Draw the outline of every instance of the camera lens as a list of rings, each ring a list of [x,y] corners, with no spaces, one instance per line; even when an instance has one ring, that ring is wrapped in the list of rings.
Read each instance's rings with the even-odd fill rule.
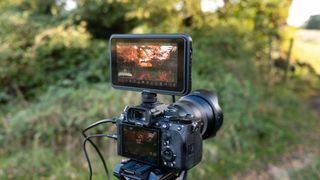
[[[197,118],[201,119],[201,120],[203,124],[201,130],[201,134],[203,139],[206,139],[210,137],[214,136],[221,126],[223,121],[223,114],[221,109],[218,103],[218,99],[216,95],[206,90],[197,90],[192,92],[188,95],[181,98],[175,104],[175,105],[179,110],[180,115],[186,114],[190,114]]]

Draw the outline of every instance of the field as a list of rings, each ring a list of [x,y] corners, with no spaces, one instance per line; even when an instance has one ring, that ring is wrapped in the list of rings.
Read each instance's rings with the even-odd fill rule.
[[[296,34],[296,37],[293,50],[296,57],[298,61],[307,63],[311,65],[314,69],[316,73],[320,74],[320,50],[319,52],[320,46],[320,31],[318,30],[298,30]]]

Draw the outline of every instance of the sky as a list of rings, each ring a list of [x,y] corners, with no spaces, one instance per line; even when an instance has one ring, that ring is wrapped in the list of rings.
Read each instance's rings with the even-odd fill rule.
[[[298,27],[303,25],[309,18],[312,15],[320,14],[320,0],[293,0],[289,11],[289,16],[287,20],[287,23],[292,26]],[[223,6],[223,0],[201,0],[201,7],[202,11],[207,12],[213,12],[217,10],[218,8]]]
[[[289,25],[298,27],[304,24],[309,18],[312,15],[320,14],[320,0],[293,0],[292,4],[289,11],[289,16],[287,20],[287,22]]]
[[[223,7],[224,3],[223,0],[201,0],[201,10],[204,12],[213,12],[217,10],[218,8]]]
[[[292,4],[289,11],[289,16],[287,20],[287,22],[289,25],[298,27],[303,25],[309,18],[312,15],[320,14],[320,0],[293,0]],[[202,11],[207,12],[213,12],[217,10],[218,8],[223,6],[223,0],[201,0],[201,7]],[[69,10],[74,9],[76,6],[76,1],[74,0],[67,0],[66,3],[66,9]]]
[[[65,9],[67,10],[71,10],[75,8],[76,8],[77,5],[75,0],[67,0],[66,3]]]

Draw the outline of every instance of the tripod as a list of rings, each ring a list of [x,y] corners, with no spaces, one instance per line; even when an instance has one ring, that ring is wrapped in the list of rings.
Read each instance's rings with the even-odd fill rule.
[[[181,171],[173,169],[165,168],[158,168],[142,163],[133,160],[129,160],[116,165],[116,166],[113,172],[114,176],[121,180],[175,180],[173,179],[180,180],[186,180],[187,178],[187,171]]]

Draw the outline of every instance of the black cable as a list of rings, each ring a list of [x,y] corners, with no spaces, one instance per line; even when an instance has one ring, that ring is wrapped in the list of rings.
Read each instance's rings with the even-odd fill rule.
[[[87,134],[86,136],[85,132],[92,128],[97,126],[101,124],[108,123],[114,123],[116,122],[116,118],[111,118],[113,119],[107,119],[101,120],[97,122],[92,124],[86,128],[82,131],[82,135],[86,138],[87,138]],[[102,154],[101,153],[96,145],[89,139],[88,140],[90,143],[94,148],[98,154],[103,164],[104,169],[107,177],[110,179],[108,169],[105,161]],[[91,163],[87,156],[86,157],[88,162],[89,168],[89,180],[93,179],[92,178],[92,170]]]
[[[91,138],[96,137],[107,137],[115,139],[117,139],[117,136],[114,134],[93,134],[95,135],[90,135],[86,137],[84,141],[83,146],[84,153],[88,163],[89,171],[89,179],[91,180],[92,178],[92,169],[91,162],[86,149],[86,143],[87,141],[91,142],[91,144],[95,147],[96,147],[94,143],[91,140]],[[102,160],[106,168],[106,171],[107,179],[110,180],[110,178],[107,167],[104,160],[103,156],[101,156],[102,158]],[[101,155],[100,151],[96,149],[99,153]]]
[[[175,95],[172,95],[172,102],[175,103],[176,102],[175,97]]]
[[[104,119],[96,122],[90,125],[82,131],[82,133],[85,137],[86,136],[85,132],[90,129],[101,124],[107,123],[111,123],[109,122],[114,123],[116,122],[116,118],[112,118],[110,119]]]

